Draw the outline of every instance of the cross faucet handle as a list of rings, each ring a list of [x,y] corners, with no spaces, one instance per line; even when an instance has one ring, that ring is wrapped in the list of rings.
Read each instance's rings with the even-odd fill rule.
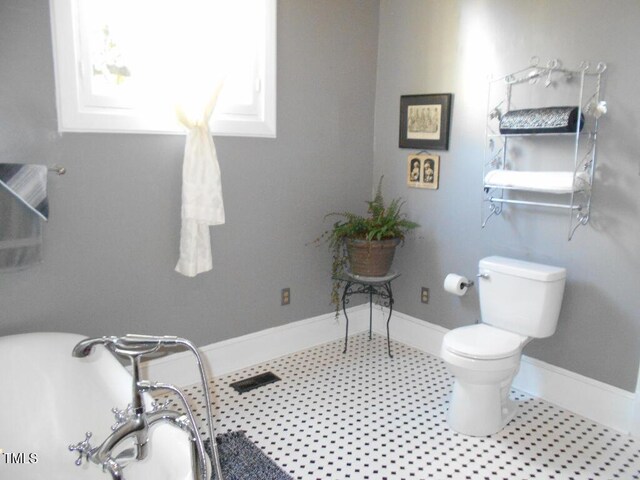
[[[84,440],[74,445],[74,444],[69,445],[69,451],[78,451],[79,455],[78,459],[74,462],[77,466],[81,465],[84,458],[88,459],[90,452],[91,454],[92,447],[89,441],[92,435],[92,432],[86,432]]]
[[[128,404],[125,410],[121,410],[115,407],[111,409],[111,410],[114,415],[116,422],[115,424],[111,426],[111,430],[113,431],[117,430],[120,426],[124,425],[133,415],[133,409],[131,404]]]
[[[170,401],[172,400],[168,399],[167,400],[161,403],[155,400],[151,402],[152,412],[153,414],[153,412],[157,412],[163,410],[167,410],[172,402]]]

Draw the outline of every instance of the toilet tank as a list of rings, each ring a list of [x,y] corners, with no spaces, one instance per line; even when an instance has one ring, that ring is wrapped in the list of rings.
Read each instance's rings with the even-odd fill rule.
[[[531,337],[540,338],[551,336],[556,329],[564,291],[566,272],[564,268],[540,264],[498,256],[491,256],[480,260],[478,282],[481,313],[483,323]]]

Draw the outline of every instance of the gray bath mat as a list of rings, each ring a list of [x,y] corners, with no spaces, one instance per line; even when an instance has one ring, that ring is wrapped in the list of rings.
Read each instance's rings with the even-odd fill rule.
[[[276,464],[258,447],[246,437],[244,431],[236,431],[217,435],[218,449],[222,472],[225,480],[291,480],[293,479]],[[203,442],[207,453],[211,456],[210,440],[208,439]],[[210,479],[215,480],[215,469]]]

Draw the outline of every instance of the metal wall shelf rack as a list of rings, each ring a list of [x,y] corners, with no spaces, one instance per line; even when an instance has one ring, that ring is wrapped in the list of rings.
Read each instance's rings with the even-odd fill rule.
[[[567,210],[569,217],[568,240],[571,240],[577,228],[589,222],[591,203],[591,188],[593,184],[596,162],[597,139],[599,119],[607,110],[606,102],[601,99],[602,77],[607,68],[606,64],[598,63],[594,68],[587,62],[582,62],[576,70],[563,68],[561,62],[555,58],[542,67],[537,56],[532,58],[528,67],[504,76],[489,80],[487,107],[483,176],[484,198],[482,212],[482,228],[493,217],[500,215],[506,204]],[[517,100],[528,104],[519,108],[546,107],[549,101],[572,104],[578,107],[578,119],[584,114],[584,126],[569,133],[551,133],[501,134],[499,127],[501,118],[505,113],[515,109],[514,99],[517,95]],[[492,182],[488,174],[497,170],[522,170],[517,157],[525,150],[534,146],[531,142],[551,142],[560,150],[555,156],[561,157],[559,164],[565,166],[566,172],[562,173],[568,181],[569,188],[546,189],[544,184],[535,185],[535,178],[545,178],[534,173],[534,185],[518,186]],[[542,94],[531,89],[542,87]],[[517,89],[523,89],[527,91],[516,95]],[[570,158],[574,163],[568,169]],[[524,171],[536,171],[535,167]]]

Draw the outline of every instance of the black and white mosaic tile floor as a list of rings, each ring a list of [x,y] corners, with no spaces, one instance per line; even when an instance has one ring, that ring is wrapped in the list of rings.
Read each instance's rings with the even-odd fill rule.
[[[547,403],[516,391],[511,392],[520,405],[517,417],[501,432],[485,439],[460,435],[447,428],[446,416],[452,379],[441,360],[402,344],[392,342],[394,358],[387,357],[386,338],[375,335],[370,342],[366,333],[350,337],[348,354],[342,354],[343,343],[339,340],[213,380],[212,385],[216,431],[246,430],[248,436],[277,463],[297,479],[461,479],[549,479],[640,479],[640,442]],[[271,370],[283,380],[242,394],[234,392],[229,383]],[[205,418],[200,386],[191,386],[184,389],[201,421]]]

